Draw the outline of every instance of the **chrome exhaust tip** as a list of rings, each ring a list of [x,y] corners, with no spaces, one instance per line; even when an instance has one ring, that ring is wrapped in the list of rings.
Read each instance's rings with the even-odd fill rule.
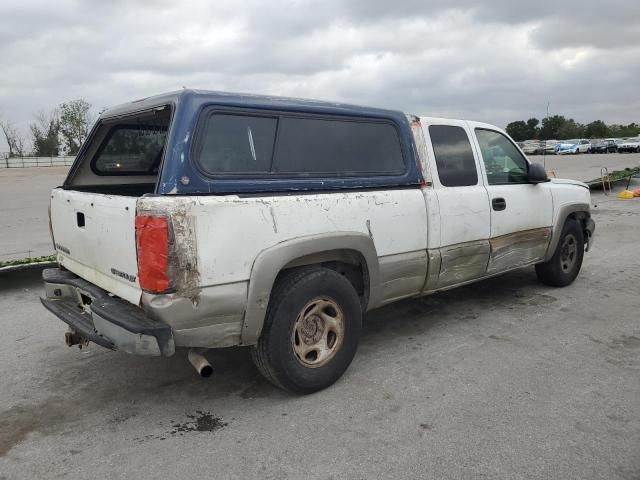
[[[213,372],[213,367],[202,353],[205,349],[199,349],[191,348],[188,353],[188,359],[189,361],[201,377],[206,378],[211,376]]]

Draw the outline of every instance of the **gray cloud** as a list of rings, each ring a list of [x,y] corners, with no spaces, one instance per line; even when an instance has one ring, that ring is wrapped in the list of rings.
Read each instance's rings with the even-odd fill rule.
[[[4,0],[0,7],[0,61],[0,115],[14,120],[26,131],[33,112],[82,96],[98,108],[156,93],[187,87],[301,96],[394,108],[416,113],[471,118],[503,125],[509,120],[543,115],[548,100],[552,111],[584,121],[600,118],[610,122],[640,121],[637,83],[640,73],[640,12],[634,0],[599,2],[540,0],[526,3],[503,0],[472,1],[412,0],[391,3],[387,0],[265,1],[196,0],[188,2],[23,1]]]

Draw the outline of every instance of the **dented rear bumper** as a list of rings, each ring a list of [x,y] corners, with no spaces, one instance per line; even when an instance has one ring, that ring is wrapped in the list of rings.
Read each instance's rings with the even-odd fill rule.
[[[43,306],[67,324],[77,336],[112,350],[122,350],[132,354],[158,356],[169,356],[174,354],[175,346],[172,329],[165,323],[149,318],[142,309],[124,300],[110,295],[105,291],[68,271],[55,268],[42,270],[47,297],[41,299]]]

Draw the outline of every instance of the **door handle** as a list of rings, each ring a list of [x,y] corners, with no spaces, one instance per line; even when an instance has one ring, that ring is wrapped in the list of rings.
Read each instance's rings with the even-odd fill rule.
[[[492,199],[492,208],[496,211],[501,211],[506,209],[506,202],[504,198],[496,198]]]

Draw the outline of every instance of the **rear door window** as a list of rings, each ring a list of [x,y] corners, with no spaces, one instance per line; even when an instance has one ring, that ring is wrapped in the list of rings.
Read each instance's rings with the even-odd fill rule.
[[[199,165],[205,173],[214,174],[236,173],[241,174],[266,174],[270,172],[278,118],[256,116],[213,113],[206,118],[200,139],[197,145],[196,156]]]
[[[443,186],[449,187],[470,186],[478,184],[477,169],[472,149],[467,133],[462,127],[447,125],[430,125],[429,133],[434,151],[437,169],[440,182]]]
[[[331,175],[340,176],[400,174],[404,172],[404,162],[398,133],[395,127],[388,123],[350,121],[331,119],[299,118],[282,117],[273,169],[274,173],[282,173],[310,175]]]
[[[259,178],[284,178],[395,175],[403,175],[406,169],[399,134],[394,124],[383,121],[332,118],[296,117],[280,113],[269,116],[247,114],[223,113],[212,111],[205,119],[195,143],[194,158],[201,170],[208,175],[240,175],[249,174]]]

